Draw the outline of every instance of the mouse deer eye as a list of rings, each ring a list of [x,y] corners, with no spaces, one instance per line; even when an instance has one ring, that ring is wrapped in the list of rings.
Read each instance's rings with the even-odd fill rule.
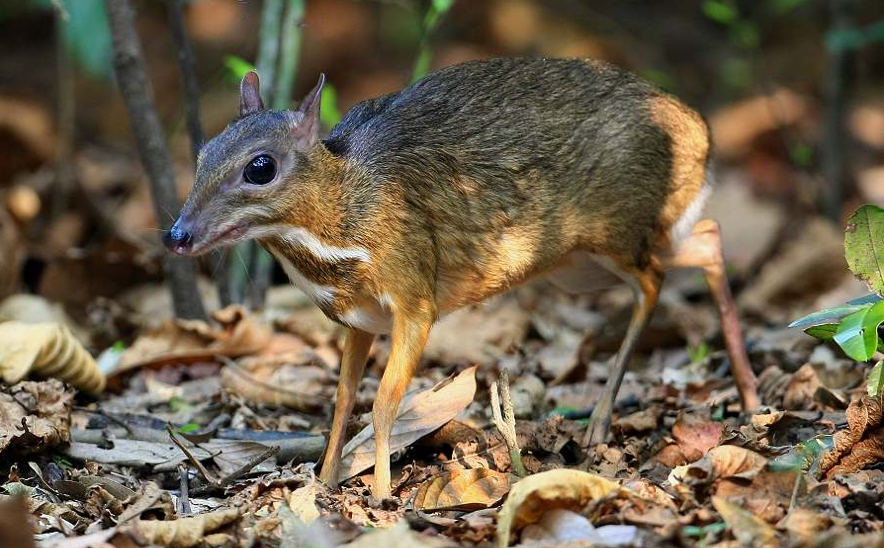
[[[269,155],[259,155],[251,160],[246,166],[243,171],[243,176],[246,182],[255,185],[264,185],[269,183],[275,178],[277,171],[275,162]]]

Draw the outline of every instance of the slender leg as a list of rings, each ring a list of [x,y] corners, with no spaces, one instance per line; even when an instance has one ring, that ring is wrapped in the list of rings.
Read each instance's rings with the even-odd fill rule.
[[[583,442],[584,447],[589,447],[605,441],[610,425],[614,401],[618,392],[636,344],[644,328],[650,319],[656,305],[662,280],[662,274],[652,269],[648,270],[636,276],[637,285],[634,289],[636,299],[631,320],[627,332],[616,357],[613,370],[609,376],[603,392],[592,413]]]
[[[755,376],[748,358],[726,274],[722,250],[719,224],[715,221],[708,218],[697,223],[691,236],[681,244],[672,255],[664,257],[661,261],[666,268],[685,267],[702,267],[712,296],[718,307],[723,335],[730,360],[732,373],[744,410],[754,409],[760,407],[760,401],[757,393]]]
[[[375,499],[381,500],[391,496],[390,441],[391,431],[397,415],[399,405],[419,363],[433,321],[432,317],[424,316],[411,317],[401,313],[394,313],[390,356],[380,384],[373,408],[373,422],[376,439],[376,454],[375,475],[372,494]]]
[[[375,336],[356,329],[349,329],[346,333],[333,420],[330,435],[321,470],[320,479],[327,484],[333,487],[337,486],[337,476],[341,453],[345,440],[346,426],[353,409],[358,384],[363,374],[369,351]]]

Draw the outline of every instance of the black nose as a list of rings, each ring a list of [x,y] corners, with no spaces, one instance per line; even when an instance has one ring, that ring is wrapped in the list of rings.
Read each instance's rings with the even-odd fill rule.
[[[181,254],[186,252],[192,239],[192,234],[182,228],[180,217],[172,226],[168,232],[163,237],[163,242],[170,251]]]

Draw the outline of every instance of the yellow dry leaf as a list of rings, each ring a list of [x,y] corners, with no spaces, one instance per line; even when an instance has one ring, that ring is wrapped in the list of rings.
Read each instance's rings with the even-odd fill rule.
[[[170,521],[142,520],[136,520],[130,525],[132,533],[141,544],[153,544],[167,548],[190,548],[201,543],[206,535],[238,519],[242,512],[237,508],[220,510]]]
[[[774,528],[764,521],[738,505],[728,501],[725,497],[713,496],[712,501],[713,505],[731,530],[735,538],[742,544],[747,546],[764,547],[772,545],[776,535]]]
[[[499,515],[497,528],[498,546],[504,548],[508,545],[511,533],[539,520],[549,510],[560,508],[580,510],[589,503],[616,494],[633,494],[615,482],[598,475],[572,469],[556,469],[533,475],[523,479],[514,485]]]
[[[288,504],[293,514],[305,524],[309,524],[321,515],[316,505],[316,483],[314,482],[301,487],[292,492],[288,499]]]
[[[511,475],[486,468],[477,468],[447,472],[433,477],[422,484],[417,493],[414,500],[414,507],[426,511],[454,510],[469,511],[487,508],[497,503],[509,492],[512,482]]]

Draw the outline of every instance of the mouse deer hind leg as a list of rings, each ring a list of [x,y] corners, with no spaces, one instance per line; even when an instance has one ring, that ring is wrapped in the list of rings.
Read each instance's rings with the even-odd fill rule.
[[[345,440],[347,423],[354,407],[358,385],[362,377],[371,347],[375,336],[353,328],[347,330],[345,337],[333,419],[328,443],[319,478],[329,486],[336,487],[338,480],[338,472],[341,454]]]
[[[605,441],[610,427],[613,405],[636,345],[656,306],[664,274],[652,264],[646,270],[633,273],[629,280],[634,292],[635,298],[632,315],[626,334],[615,358],[614,364],[602,393],[593,410],[583,442],[584,447],[590,447]]]
[[[690,236],[685,240],[671,253],[659,259],[664,268],[698,267],[702,268],[712,296],[718,309],[722,332],[730,363],[732,373],[744,410],[757,409],[760,405],[756,384],[756,379],[747,355],[733,299],[726,275],[722,249],[719,223],[711,219],[703,219],[696,224]]]

